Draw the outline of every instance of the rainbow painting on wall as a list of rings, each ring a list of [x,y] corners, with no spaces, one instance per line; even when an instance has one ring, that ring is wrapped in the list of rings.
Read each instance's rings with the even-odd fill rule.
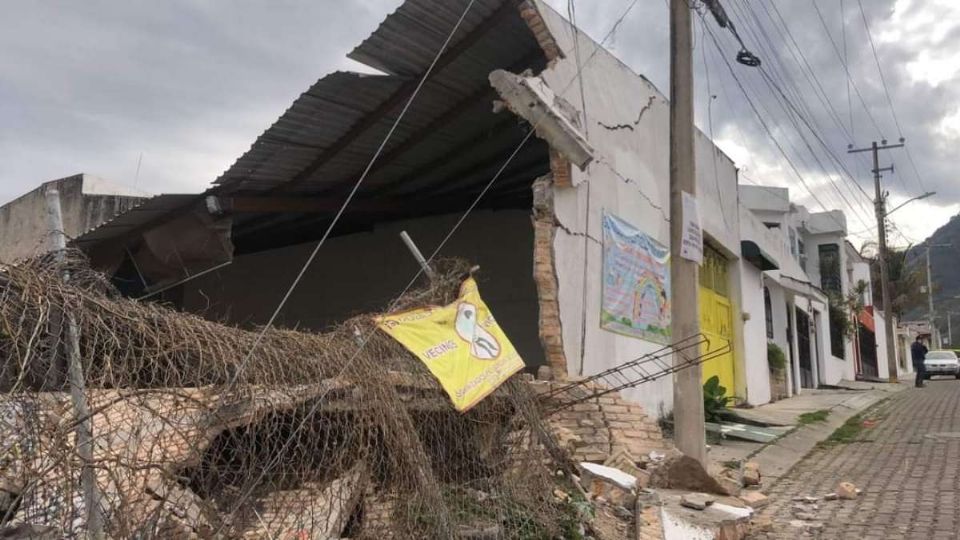
[[[669,249],[627,222],[610,214],[603,214],[603,273],[600,327],[612,332],[661,344],[669,344],[671,335],[670,275],[669,258]]]

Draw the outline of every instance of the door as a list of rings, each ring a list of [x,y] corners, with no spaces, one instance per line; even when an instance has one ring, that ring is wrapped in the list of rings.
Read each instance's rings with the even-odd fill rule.
[[[801,383],[801,388],[816,388],[816,383],[814,379],[812,363],[810,332],[810,319],[808,313],[796,307],[796,315],[798,354],[799,367]]]
[[[703,262],[700,272],[699,303],[701,331],[709,341],[709,345],[704,347],[703,353],[707,354],[731,346],[729,351],[705,362],[702,367],[703,382],[716,375],[722,386],[726,387],[728,395],[734,395],[736,387],[735,366],[733,348],[733,309],[729,296],[728,263],[725,257],[716,250],[705,245]]]
[[[857,323],[859,328],[858,335],[861,363],[861,375],[870,378],[877,378],[879,374],[877,359],[877,347],[875,333],[858,321]]]

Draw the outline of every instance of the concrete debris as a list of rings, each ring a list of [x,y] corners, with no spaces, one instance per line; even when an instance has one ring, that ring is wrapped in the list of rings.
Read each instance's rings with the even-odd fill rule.
[[[849,500],[856,499],[859,493],[859,491],[854,484],[847,482],[840,482],[837,486],[835,492],[839,499]]]
[[[718,500],[700,510],[693,511],[682,503],[687,498],[692,494],[672,491],[661,491],[662,509],[663,539],[672,540],[711,539],[741,539],[748,532],[750,520],[753,515],[752,509],[729,505]]]
[[[633,456],[628,449],[622,446],[617,446],[611,453],[609,458],[602,464],[608,467],[616,468],[633,476],[638,476],[643,470],[637,465],[638,461]]]
[[[258,500],[259,514],[254,521],[241,536],[245,538],[338,538],[346,526],[347,522],[360,500],[364,484],[367,480],[366,466],[359,464],[347,474],[323,486],[310,483],[306,483],[297,489],[272,492]]]
[[[824,497],[823,497],[825,501],[833,501],[838,499],[840,497],[835,493],[829,493],[824,495]]]
[[[763,533],[772,531],[774,527],[773,519],[769,516],[764,515],[762,516],[756,516],[750,523],[751,531],[759,533]]]
[[[686,494],[681,497],[680,505],[696,510],[704,510],[709,506],[715,502],[715,498],[702,494]]]
[[[725,468],[715,475],[715,478],[726,493],[732,496],[738,496],[741,494],[743,486],[741,476],[739,470]]]
[[[760,470],[759,464],[755,462],[747,462],[743,465],[742,482],[742,486],[759,486],[762,480]]]
[[[651,487],[658,488],[701,492],[722,495],[732,495],[716,478],[709,474],[705,468],[696,460],[675,450],[652,470],[650,482]]]
[[[580,467],[582,472],[581,477],[581,484],[586,492],[596,499],[601,499],[615,505],[632,506],[635,498],[634,490],[637,484],[637,478],[614,468],[587,462],[581,462]]]
[[[799,496],[792,499],[793,502],[799,502],[811,504],[819,502],[819,498],[814,496]]]
[[[537,373],[536,379],[543,381],[550,381],[554,380],[553,372],[551,366],[543,365],[538,368]]]
[[[749,507],[755,509],[761,508],[769,504],[769,498],[761,492],[753,490],[743,492],[738,499],[742,501]]]

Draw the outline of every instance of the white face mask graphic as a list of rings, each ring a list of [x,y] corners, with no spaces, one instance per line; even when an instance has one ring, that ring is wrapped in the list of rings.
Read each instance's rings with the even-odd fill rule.
[[[478,311],[475,305],[462,301],[458,306],[457,315],[455,322],[455,329],[460,338],[469,343],[472,356],[478,359],[485,360],[495,359],[500,355],[501,349],[500,345],[494,336],[483,328],[477,320]]]

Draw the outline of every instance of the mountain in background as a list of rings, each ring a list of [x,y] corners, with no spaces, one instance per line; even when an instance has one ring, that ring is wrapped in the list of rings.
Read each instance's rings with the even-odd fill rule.
[[[945,341],[947,337],[947,312],[954,312],[953,321],[956,333],[954,341],[960,343],[960,297],[960,260],[960,215],[953,217],[948,223],[938,229],[928,238],[921,243],[910,248],[906,258],[910,267],[918,270],[925,280],[926,250],[930,246],[931,275],[933,284],[934,308],[937,317],[936,323],[941,329]],[[915,307],[908,311],[904,319],[909,320],[926,319],[928,315],[927,302],[927,295],[918,288],[915,293],[917,302],[911,302]]]

